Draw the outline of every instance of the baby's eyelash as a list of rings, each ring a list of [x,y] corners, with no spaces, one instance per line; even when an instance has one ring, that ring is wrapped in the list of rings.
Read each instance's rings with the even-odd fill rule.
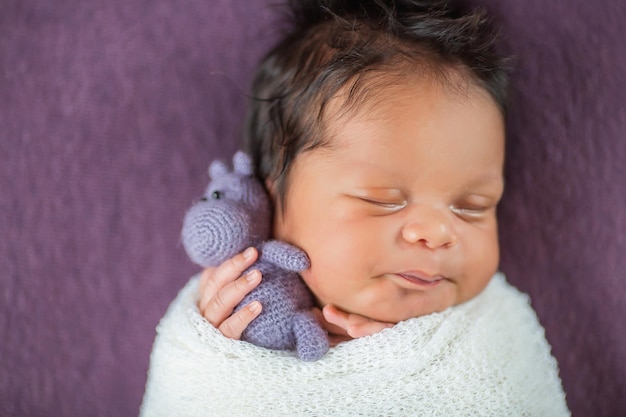
[[[394,201],[392,202],[373,199],[361,197],[359,197],[360,200],[364,202],[388,209],[399,209],[405,207],[407,203],[406,201]]]
[[[464,217],[473,218],[480,218],[490,207],[478,206],[450,206],[450,210],[457,215]]]

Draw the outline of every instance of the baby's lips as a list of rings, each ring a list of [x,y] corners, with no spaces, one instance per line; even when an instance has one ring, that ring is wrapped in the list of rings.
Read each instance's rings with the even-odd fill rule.
[[[425,272],[417,270],[412,270],[410,271],[406,271],[397,273],[397,275],[401,276],[406,279],[414,281],[419,281],[427,283],[433,284],[446,278],[440,274],[429,274]]]
[[[423,271],[413,270],[409,271],[400,272],[397,274],[404,277],[418,279],[422,281],[434,282],[435,281],[440,281],[446,277],[440,274],[429,274]]]

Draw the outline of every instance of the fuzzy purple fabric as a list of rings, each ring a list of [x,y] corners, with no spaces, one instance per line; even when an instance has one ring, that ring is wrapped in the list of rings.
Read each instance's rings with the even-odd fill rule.
[[[240,145],[237,140],[254,65],[276,36],[272,0],[235,1],[225,0],[3,0],[0,9],[0,416],[136,416],[143,393],[155,326],[179,288],[199,269],[189,261],[179,241],[182,216],[204,186],[207,163],[218,157],[230,157]],[[486,5],[503,27],[501,48],[515,56],[514,91],[508,120],[507,191],[500,211],[503,270],[514,285],[529,293],[559,363],[568,403],[575,417],[626,415],[626,334],[623,330],[626,313],[626,163],[626,90],[622,84],[626,76],[626,3],[622,0],[465,0],[470,4]]]
[[[270,199],[262,183],[255,177],[252,161],[245,153],[238,151],[233,158],[233,169],[229,170],[226,164],[220,160],[212,162],[209,169],[211,180],[202,198],[189,209],[183,221],[182,242],[187,253],[194,262],[203,267],[218,266],[250,246],[256,247],[260,258],[247,270],[259,270],[262,274],[262,281],[235,308],[235,313],[253,301],[259,301],[262,306],[262,313],[250,323],[240,339],[268,349],[296,351],[299,358],[306,361],[319,360],[329,350],[329,342],[326,334],[311,311],[314,306],[314,298],[297,273],[310,267],[309,259],[303,251],[285,242],[269,240],[272,221]]]

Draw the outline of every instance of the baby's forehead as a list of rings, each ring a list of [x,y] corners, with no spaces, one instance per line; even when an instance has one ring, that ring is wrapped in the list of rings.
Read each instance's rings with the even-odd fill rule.
[[[456,102],[473,106],[480,105],[490,107],[495,106],[499,108],[498,104],[487,89],[483,87],[479,81],[475,80],[469,71],[450,69],[442,69],[438,71],[433,69],[426,71],[386,71],[375,72],[351,81],[342,87],[323,106],[322,118],[326,133],[330,134],[355,116],[371,120],[390,119],[399,117],[398,107],[413,101],[428,100],[434,95],[443,96]],[[478,96],[482,100],[472,100]]]

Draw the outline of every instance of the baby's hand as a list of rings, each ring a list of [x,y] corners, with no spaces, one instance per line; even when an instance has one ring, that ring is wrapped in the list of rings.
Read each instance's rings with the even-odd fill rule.
[[[371,335],[379,332],[386,328],[394,327],[395,323],[382,322],[376,321],[367,317],[355,314],[345,312],[331,305],[328,305],[323,308],[322,313],[324,319],[329,325],[325,326],[331,337],[331,344],[333,339],[338,343],[353,338],[357,338]]]
[[[226,337],[233,339],[239,339],[250,322],[260,314],[262,307],[258,301],[254,301],[233,314],[234,309],[248,293],[261,282],[261,271],[253,270],[242,277],[242,273],[259,257],[255,248],[248,248],[243,252],[227,260],[217,267],[206,268],[202,273],[199,289],[199,297],[198,306],[201,314],[207,321],[221,332]]]

